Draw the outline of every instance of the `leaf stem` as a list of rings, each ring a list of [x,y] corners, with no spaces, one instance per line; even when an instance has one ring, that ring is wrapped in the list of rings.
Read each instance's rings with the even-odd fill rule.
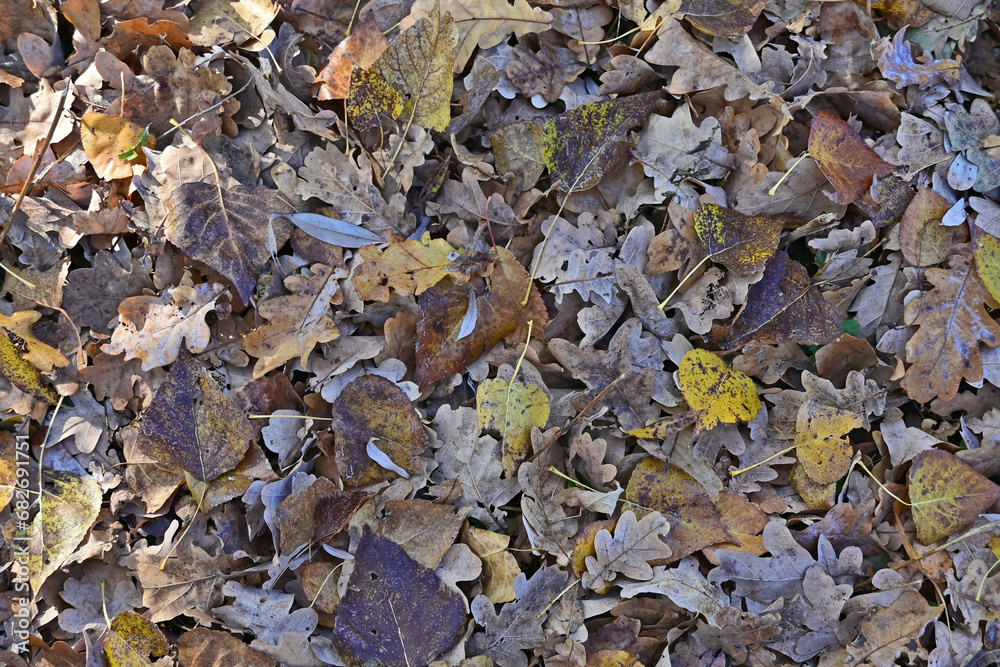
[[[670,294],[665,298],[663,302],[659,304],[658,309],[663,310],[674,296],[691,276],[707,261],[713,256],[708,254],[692,268],[682,280],[678,284]]]

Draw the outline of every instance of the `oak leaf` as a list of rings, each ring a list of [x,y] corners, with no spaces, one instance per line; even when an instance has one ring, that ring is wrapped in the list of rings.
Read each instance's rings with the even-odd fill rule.
[[[353,272],[352,279],[360,299],[388,302],[391,288],[401,295],[419,295],[449,275],[460,281],[464,277],[461,273],[448,271],[459,252],[444,239],[431,239],[428,233],[419,240],[402,240],[397,237],[390,236],[387,246],[381,250],[376,245],[364,245],[358,251],[364,262]]]
[[[258,359],[253,372],[255,380],[288,360],[298,357],[301,368],[306,368],[309,357],[315,345],[336,339],[340,335],[330,305],[340,300],[338,279],[347,278],[348,272],[342,267],[334,267],[323,264],[313,264],[308,274],[294,274],[284,279],[284,286],[291,294],[268,299],[258,304],[258,315],[271,321],[246,335],[244,342],[247,353]]]
[[[161,296],[137,296],[124,299],[119,306],[120,325],[113,332],[110,343],[104,344],[101,349],[105,354],[116,355],[125,352],[125,360],[137,358],[143,360],[143,371],[174,363],[182,346],[192,353],[202,352],[210,342],[211,332],[204,318],[216,307],[217,301],[225,291],[221,284],[206,283],[195,286],[183,282]]]
[[[684,18],[698,29],[711,35],[736,40],[740,39],[750,30],[767,3],[766,0],[755,0],[748,2],[741,0],[684,0],[675,14]]]
[[[406,122],[441,131],[446,128],[451,118],[450,105],[453,86],[454,48],[458,41],[458,32],[454,24],[454,19],[442,9],[437,8],[425,17],[420,19],[398,36],[381,55],[374,66],[387,82],[401,94],[403,107],[401,116]]]
[[[647,514],[639,521],[632,511],[625,511],[618,520],[613,537],[608,529],[600,530],[594,538],[596,556],[588,556],[586,560],[587,572],[583,575],[582,582],[585,587],[593,589],[601,588],[605,582],[613,582],[619,573],[631,579],[641,581],[651,579],[654,572],[647,562],[671,557],[671,549],[659,537],[668,533],[670,526],[660,513],[656,512]]]
[[[659,512],[669,521],[670,529],[664,540],[672,552],[666,559],[671,562],[683,558],[708,546],[722,542],[734,542],[733,538],[722,524],[720,514],[702,485],[678,467],[652,458],[645,458],[635,467],[626,489],[624,508],[644,517],[652,512]]]
[[[961,252],[950,257],[948,269],[936,268],[927,270],[926,277],[935,287],[911,300],[906,305],[904,323],[920,327],[906,344],[906,360],[911,363],[901,384],[911,398],[920,402],[929,402],[935,398],[950,400],[956,396],[963,378],[974,383],[982,379],[983,368],[980,350],[981,342],[992,348],[1000,345],[1000,327],[987,313],[984,302],[992,299],[971,265],[970,252]]]
[[[155,548],[138,552],[136,556],[136,571],[143,590],[143,605],[149,609],[149,620],[155,623],[171,620],[181,613],[210,622],[212,609],[223,601],[221,590],[227,574],[231,572],[236,561],[231,555],[220,549],[218,554],[212,555],[189,540],[182,540],[164,568],[159,567],[164,558]]]
[[[260,640],[276,646],[282,634],[289,632],[301,632],[309,636],[315,629],[318,621],[316,612],[310,608],[302,608],[291,611],[295,596],[283,592],[247,586],[234,581],[227,581],[222,588],[223,594],[234,598],[231,604],[213,609],[213,615],[225,624],[236,629],[250,630]]]
[[[968,526],[986,509],[1000,499],[1000,487],[981,475],[954,455],[938,450],[926,450],[915,457],[908,476],[910,502],[918,540],[924,544],[930,544],[946,538]]]
[[[277,15],[279,9],[278,5],[270,0],[207,0],[199,4],[197,10],[191,20],[190,31],[192,40],[196,45],[206,47],[221,46],[234,43],[238,46],[250,40],[265,46],[275,36],[273,31],[267,36],[267,28]]]
[[[905,590],[890,606],[877,609],[873,615],[862,622],[858,638],[847,647],[846,651],[852,661],[863,661],[869,664],[885,664],[899,661],[901,654],[906,654],[911,662],[924,651],[914,640],[920,637],[925,626],[941,614],[941,608],[929,604],[922,594],[912,590]],[[849,658],[845,657],[840,663],[846,662]]]

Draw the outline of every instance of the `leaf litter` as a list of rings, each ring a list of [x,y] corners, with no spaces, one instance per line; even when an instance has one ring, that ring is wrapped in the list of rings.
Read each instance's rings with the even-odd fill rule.
[[[666,3],[445,0],[330,2],[33,2],[8,1],[0,31],[0,269],[0,377],[4,574],[10,605],[0,629],[4,665],[260,666],[559,667],[742,665],[983,665],[1000,645],[1000,451],[1000,173],[996,11],[987,3],[686,0]]]

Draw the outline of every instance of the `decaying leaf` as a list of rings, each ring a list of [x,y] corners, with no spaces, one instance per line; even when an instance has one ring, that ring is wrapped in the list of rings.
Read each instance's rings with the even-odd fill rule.
[[[141,150],[142,146],[156,147],[155,137],[149,135],[148,130],[138,126],[122,117],[93,113],[85,115],[81,123],[81,140],[88,157],[98,176],[105,179],[130,178],[137,173],[133,165],[145,165],[145,155]]]
[[[450,102],[453,83],[454,49],[458,39],[458,31],[454,24],[455,19],[442,8],[436,8],[425,17],[421,18],[397,37],[382,54],[374,66],[391,87],[398,91],[402,99],[402,117],[407,124],[411,122],[423,127],[444,130],[451,118]]]
[[[763,270],[776,251],[783,223],[782,218],[775,216],[746,216],[738,212],[713,204],[705,204],[696,211],[694,216],[695,228],[708,254],[715,260],[723,264],[737,275],[748,276]]]
[[[162,464],[177,466],[189,472],[199,481],[208,482],[235,468],[242,459],[250,444],[251,425],[244,408],[232,397],[224,393],[216,380],[205,371],[193,356],[182,352],[159,389],[142,423],[142,441],[140,446],[144,453]]]
[[[413,294],[418,296],[447,276],[460,280],[465,276],[459,273],[449,271],[453,261],[458,258],[458,251],[443,239],[430,239],[428,234],[422,240],[402,240],[391,237],[384,251],[373,245],[362,246],[359,253],[365,262],[352,274],[352,280],[361,299],[388,302],[391,289],[403,295]]]
[[[881,159],[852,127],[835,115],[825,111],[819,111],[814,115],[809,136],[809,150],[819,166],[836,190],[832,198],[835,203],[846,204],[854,202],[868,189],[874,178],[881,178],[893,172],[895,168]]]
[[[953,455],[939,450],[926,450],[915,457],[908,476],[910,500],[918,539],[925,544],[930,544],[947,538],[971,524],[984,510],[1000,499],[1000,488]]]
[[[935,268],[927,270],[927,278],[935,287],[909,301],[906,307],[905,322],[920,328],[906,344],[906,359],[913,364],[907,370],[901,384],[910,397],[919,401],[929,401],[937,397],[948,400],[956,396],[963,378],[975,383],[982,378],[981,342],[990,347],[1000,346],[1000,327],[986,312],[984,302],[991,298],[973,268],[967,252],[951,255],[948,269]]]
[[[336,454],[339,471],[352,486],[362,486],[394,478],[397,473],[377,465],[367,453],[368,443],[373,443],[399,468],[408,472],[416,472],[416,459],[427,445],[427,438],[420,420],[409,399],[395,383],[379,375],[362,375],[348,384],[334,403],[332,428],[337,435]]]
[[[341,657],[352,667],[359,667],[373,658],[390,667],[408,667],[415,664],[426,664],[457,643],[465,620],[465,607],[461,596],[442,582],[433,571],[422,566],[408,556],[404,550],[389,539],[376,536],[366,529],[361,539],[355,558],[355,566],[339,609],[334,634],[334,642]]]
[[[594,538],[595,556],[586,558],[587,572],[583,577],[583,585],[589,588],[599,588],[606,582],[614,581],[618,573],[638,582],[652,577],[653,571],[647,562],[671,557],[671,549],[659,539],[670,530],[666,520],[657,512],[647,514],[638,522],[633,512],[625,511],[615,527],[614,537],[608,530],[600,530]]]
[[[42,497],[38,514],[27,529],[29,574],[28,578],[32,590],[37,594],[44,582],[64,564],[90,530],[98,515],[101,504],[101,489],[96,480],[89,476],[81,477],[70,473],[44,469]]]
[[[497,430],[502,437],[502,458],[505,474],[509,477],[513,476],[519,465],[530,453],[531,431],[533,427],[544,428],[547,423],[550,411],[548,398],[539,387],[514,380],[495,378],[482,382],[477,389],[477,412],[480,428]]]

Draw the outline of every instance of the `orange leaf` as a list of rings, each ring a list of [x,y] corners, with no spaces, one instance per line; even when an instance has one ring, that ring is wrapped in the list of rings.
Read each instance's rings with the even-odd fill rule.
[[[881,178],[895,171],[895,167],[882,160],[851,126],[830,112],[819,111],[813,117],[809,139],[808,150],[812,154],[823,173],[835,188],[836,192],[832,199],[835,203],[849,204],[860,198],[872,184],[874,178]]]

